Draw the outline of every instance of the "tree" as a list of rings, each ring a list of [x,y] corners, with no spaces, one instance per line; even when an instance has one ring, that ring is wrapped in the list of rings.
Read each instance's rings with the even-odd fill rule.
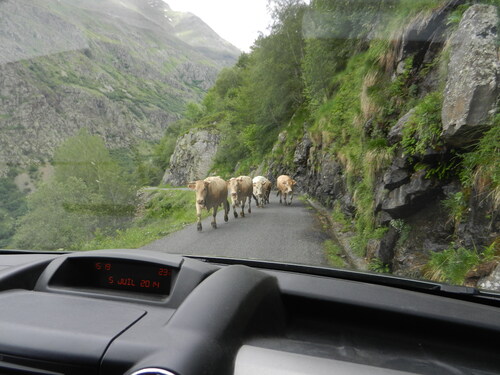
[[[55,152],[55,178],[28,197],[28,212],[20,221],[14,240],[15,245],[22,248],[49,249],[76,247],[81,243],[92,238],[97,229],[104,232],[110,232],[123,227],[132,219],[135,209],[135,190],[133,185],[123,177],[123,170],[111,156],[100,137],[91,135],[85,129],[64,142]]]
[[[28,213],[21,218],[18,229],[12,241],[17,248],[50,250],[57,249],[67,249],[79,243],[92,238],[94,232],[99,226],[99,218],[94,212],[94,207],[102,203],[102,198],[90,190],[81,179],[71,177],[63,183],[55,181],[42,186],[35,192],[28,197]]]
[[[101,207],[101,214],[117,217],[115,225],[119,225],[120,217],[129,215],[133,212],[135,190],[133,185],[123,177],[123,171],[107,150],[103,140],[98,136],[91,135],[86,129],[82,129],[77,135],[68,139],[56,150],[54,158],[55,174],[56,181],[63,183],[72,177],[81,180],[91,193],[100,195],[105,203]]]
[[[26,194],[20,191],[12,180],[5,177],[0,179],[0,248],[8,246],[13,235],[14,235],[16,223],[16,219],[23,215],[27,209],[25,199]]]

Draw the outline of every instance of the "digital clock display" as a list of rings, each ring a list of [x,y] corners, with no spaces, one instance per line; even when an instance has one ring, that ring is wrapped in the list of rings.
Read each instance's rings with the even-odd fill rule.
[[[104,258],[93,258],[81,259],[70,259],[59,269],[51,283],[53,285],[97,289],[106,289],[160,295],[164,296],[169,295],[170,291],[173,269],[167,266],[153,263],[132,261],[123,259]]]

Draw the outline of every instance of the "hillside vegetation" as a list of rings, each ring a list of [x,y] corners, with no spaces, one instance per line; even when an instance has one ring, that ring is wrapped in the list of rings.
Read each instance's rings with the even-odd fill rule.
[[[163,167],[175,168],[169,162],[175,146],[171,138],[200,128],[213,129],[223,134],[210,172],[225,177],[243,174],[264,174],[274,180],[281,173],[291,174],[299,183],[300,189],[333,208],[336,216],[348,223],[345,230],[352,232],[351,246],[354,252],[368,261],[372,269],[390,271],[410,276],[422,276],[422,268],[430,261],[427,270],[446,266],[446,262],[435,260],[434,254],[458,254],[455,261],[461,262],[464,257],[474,258],[459,278],[463,283],[467,272],[485,260],[498,262],[498,242],[500,194],[500,117],[496,115],[498,59],[488,60],[498,47],[498,35],[493,31],[493,44],[474,58],[492,71],[493,91],[482,99],[490,104],[471,103],[468,123],[474,111],[483,111],[477,127],[462,134],[447,127],[460,102],[470,100],[472,94],[463,89],[455,89],[459,69],[454,62],[456,43],[453,38],[465,13],[476,3],[493,5],[498,9],[499,1],[398,1],[312,0],[309,6],[300,1],[271,1],[274,22],[269,36],[258,38],[250,53],[241,55],[235,66],[222,71],[200,105],[192,105],[187,117],[168,130],[158,150]],[[499,20],[494,9],[476,6],[467,17],[483,12]],[[443,272],[426,273],[442,281],[453,281]],[[453,97],[458,90],[463,92],[462,97]],[[489,256],[480,256],[487,246]],[[465,29],[476,20],[460,26]]]
[[[173,12],[163,0],[89,0],[83,1],[69,0],[15,1],[1,1],[0,10],[0,87],[0,176],[6,176],[13,167],[22,170],[51,163],[55,150],[63,141],[83,128],[104,138],[106,145],[113,149],[136,147],[139,151],[150,142],[158,141],[169,124],[180,118],[188,102],[199,101],[214,83],[217,74],[222,67],[232,65],[240,53],[238,49],[223,40],[200,19],[190,13]]]

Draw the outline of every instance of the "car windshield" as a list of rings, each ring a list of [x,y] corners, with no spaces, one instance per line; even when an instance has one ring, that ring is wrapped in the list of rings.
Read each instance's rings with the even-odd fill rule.
[[[500,159],[498,16],[499,0],[216,0],[212,1],[112,0],[0,0],[0,249],[74,251],[140,248],[178,254],[249,259],[363,271],[500,291]]]

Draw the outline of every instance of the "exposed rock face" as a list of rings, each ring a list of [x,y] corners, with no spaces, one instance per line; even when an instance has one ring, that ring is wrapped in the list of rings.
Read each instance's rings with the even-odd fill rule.
[[[400,240],[394,249],[394,256],[391,262],[393,272],[398,275],[419,278],[421,277],[420,270],[428,261],[430,253],[443,251],[449,247],[450,238],[453,234],[453,225],[451,221],[447,219],[448,215],[446,210],[441,203],[439,199],[428,199],[425,205],[414,211],[414,213],[403,220],[404,224],[400,234]]]
[[[392,265],[394,254],[394,250],[398,239],[401,234],[393,227],[391,227],[384,237],[380,240],[369,240],[367,247],[367,259],[370,260],[377,258],[383,263]]]
[[[235,62],[239,51],[221,38],[196,16],[172,11],[165,2],[158,0],[84,0],[47,0],[36,2],[25,0],[2,0],[0,4],[0,129],[0,176],[5,175],[9,165],[24,167],[33,164],[41,165],[49,161],[58,145],[82,128],[103,137],[109,148],[129,147],[139,140],[158,140],[170,124],[179,118],[187,102],[200,100],[204,92],[213,85],[220,69]]]
[[[421,13],[407,26],[403,35],[399,42],[399,48],[397,60],[397,72],[402,72],[406,58],[413,57],[413,67],[417,67],[426,62],[430,62],[436,54],[441,48],[446,39],[446,26],[444,21],[451,11],[464,2],[463,0],[450,0],[442,8],[430,13]]]
[[[403,129],[415,112],[414,108],[409,111],[409,112],[399,119],[397,123],[390,129],[388,136],[388,140],[390,144],[396,144],[396,143],[401,141],[403,137]]]
[[[382,203],[381,209],[386,212],[389,213],[392,218],[401,218],[409,216],[412,213],[419,210],[425,203],[429,197],[434,195],[439,188],[434,181],[425,178],[425,171],[419,171],[410,176],[409,182],[396,188],[389,193],[387,197]]]
[[[176,145],[175,150],[170,160],[170,166],[162,179],[162,183],[177,186],[182,186],[193,180],[197,180],[206,178],[210,169],[213,164],[213,159],[217,151],[221,137],[218,131],[210,129],[204,129],[202,130],[193,130],[178,139]]]
[[[489,118],[494,114],[498,98],[499,60],[496,47],[498,35],[497,26],[499,21],[496,7],[485,5],[473,5],[465,13],[458,29],[454,34],[451,40],[451,56],[442,112],[443,136],[448,143],[457,146],[469,144],[477,139],[477,134],[484,130]]]
[[[498,265],[490,275],[480,280],[479,281],[477,286],[481,289],[485,289],[489,291],[494,291],[499,292],[500,290],[500,265]]]
[[[267,175],[273,182],[280,174],[286,174],[291,176],[297,181],[296,190],[309,194],[328,206],[332,206],[333,202],[338,202],[342,211],[347,215],[353,215],[355,209],[352,200],[352,198],[348,192],[343,168],[334,155],[321,149],[321,144],[314,145],[307,132],[298,144],[295,145],[294,152],[293,166],[284,166],[281,159],[274,159],[269,163]],[[274,152],[285,143],[286,137],[286,133],[281,133],[274,148]]]

